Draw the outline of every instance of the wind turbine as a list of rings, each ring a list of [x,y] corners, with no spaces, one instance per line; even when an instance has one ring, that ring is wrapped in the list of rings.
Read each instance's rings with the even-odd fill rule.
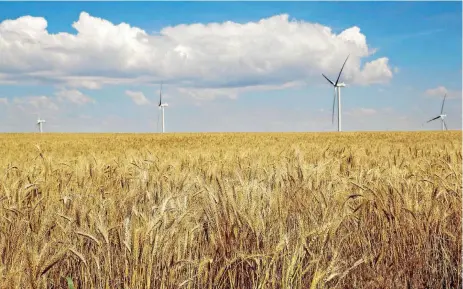
[[[334,112],[336,100],[336,95],[337,93],[338,107],[338,129],[339,133],[342,129],[341,128],[341,87],[346,87],[345,83],[341,82],[339,82],[340,77],[344,67],[350,55],[348,55],[340,71],[337,79],[335,83],[328,78],[328,77],[323,74],[322,74],[325,79],[334,87],[334,94],[332,112],[332,123],[334,123]]]
[[[442,127],[442,131],[447,130],[447,126],[444,119],[447,115],[445,114],[443,114],[443,110],[446,97],[446,95],[445,93],[442,104],[441,109],[440,115],[426,122],[428,123],[435,120],[440,118],[441,120]]]
[[[166,132],[165,131],[165,127],[164,112],[164,108],[168,106],[168,104],[166,103],[162,103],[162,83],[161,81],[160,94],[159,105],[157,106],[161,109],[162,117],[162,133]]]
[[[43,123],[47,122],[43,119],[40,119],[40,116],[37,121],[37,125],[40,133],[44,132],[43,131]]]

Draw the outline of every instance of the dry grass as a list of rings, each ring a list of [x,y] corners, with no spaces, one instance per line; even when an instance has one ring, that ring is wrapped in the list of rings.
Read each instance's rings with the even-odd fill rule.
[[[461,288],[462,133],[454,132],[307,134],[244,134],[108,135],[13,134],[0,136],[0,288],[67,288],[67,277],[71,277],[76,288],[377,288]]]

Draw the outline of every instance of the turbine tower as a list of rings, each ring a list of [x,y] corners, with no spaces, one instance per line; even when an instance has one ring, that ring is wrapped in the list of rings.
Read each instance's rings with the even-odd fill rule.
[[[348,55],[340,71],[337,79],[335,83],[328,78],[328,77],[323,74],[322,74],[325,79],[334,87],[334,94],[332,112],[332,123],[334,123],[334,112],[336,101],[336,95],[337,93],[338,109],[338,129],[339,133],[342,129],[341,124],[342,124],[341,120],[341,87],[346,87],[345,83],[341,82],[339,82],[340,77],[344,67],[350,55]]]
[[[162,117],[162,133],[166,132],[165,131],[165,125],[164,112],[164,108],[168,106],[168,104],[166,103],[162,103],[162,83],[161,81],[160,94],[159,105],[157,106],[161,109]]]
[[[43,123],[47,122],[43,119],[40,119],[40,116],[37,121],[37,125],[40,133],[44,132],[43,131]]]
[[[435,120],[440,118],[441,120],[442,127],[442,131],[447,130],[447,126],[444,119],[448,115],[444,114],[443,115],[443,110],[446,97],[446,95],[445,93],[442,104],[441,109],[440,115],[437,115],[439,116],[433,118],[426,122],[428,123]]]

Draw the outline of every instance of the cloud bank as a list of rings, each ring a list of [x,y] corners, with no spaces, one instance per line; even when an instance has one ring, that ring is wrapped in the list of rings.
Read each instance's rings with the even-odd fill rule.
[[[28,82],[58,84],[74,88],[98,89],[105,85],[126,84],[156,84],[162,81],[184,87],[209,88],[264,87],[268,85],[283,85],[294,82],[320,82],[322,72],[334,79],[347,54],[351,55],[343,74],[343,80],[350,84],[365,85],[388,82],[393,76],[395,69],[390,67],[388,57],[381,57],[366,63],[363,59],[374,54],[375,50],[368,46],[365,36],[356,25],[337,34],[328,27],[321,24],[290,20],[287,14],[277,15],[254,22],[242,23],[231,22],[200,24],[187,24],[165,27],[157,34],[150,34],[140,28],[124,23],[114,24],[109,21],[82,12],[72,26],[76,31],[75,35],[65,32],[50,34],[47,30],[47,19],[40,17],[26,16],[0,22],[0,83],[24,83]],[[80,95],[69,96],[77,102],[86,101]]]
[[[449,99],[461,98],[462,96],[462,91],[452,90],[447,89],[445,86],[437,86],[439,87],[428,89],[424,92],[426,96],[431,97],[443,98],[445,94],[447,97]]]
[[[132,91],[128,90],[124,93],[130,98],[131,98],[134,103],[138,105],[145,105],[150,104],[150,102],[142,92],[136,91]]]
[[[68,90],[66,89],[62,89],[55,94],[59,101],[67,101],[71,102],[75,104],[82,105],[89,103],[94,103],[95,101],[81,92],[75,89]]]
[[[59,110],[59,108],[56,103],[54,103],[52,98],[47,96],[42,95],[40,96],[32,96],[20,98],[18,97],[13,98],[13,102],[20,110],[25,111],[31,112],[38,111],[55,111]]]

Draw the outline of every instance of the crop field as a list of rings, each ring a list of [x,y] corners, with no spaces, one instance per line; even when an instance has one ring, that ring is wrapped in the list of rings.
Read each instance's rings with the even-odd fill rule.
[[[189,134],[0,134],[0,288],[201,288],[461,288],[462,206],[462,131],[432,132],[295,133]]]

